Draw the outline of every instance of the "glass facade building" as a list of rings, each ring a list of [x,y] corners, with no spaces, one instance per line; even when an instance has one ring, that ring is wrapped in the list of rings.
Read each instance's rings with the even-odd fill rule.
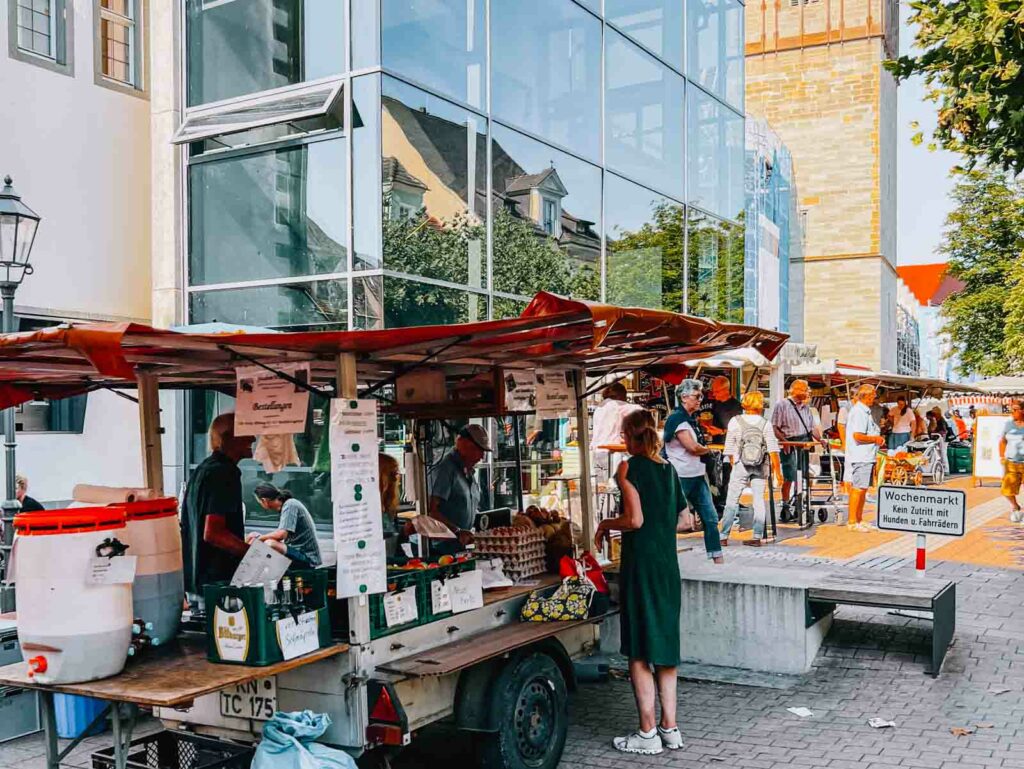
[[[737,0],[183,0],[184,120],[177,140],[187,148],[186,316],[189,323],[220,322],[286,329],[367,329],[517,316],[538,290],[633,306],[671,309],[741,323],[744,319],[744,227],[743,4]],[[211,395],[192,412],[201,443],[204,419],[220,396]],[[314,468],[316,445],[298,448],[303,463]]]

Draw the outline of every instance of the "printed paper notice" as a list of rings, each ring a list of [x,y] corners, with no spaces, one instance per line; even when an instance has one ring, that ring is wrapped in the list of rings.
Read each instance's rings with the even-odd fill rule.
[[[569,380],[567,372],[542,369],[537,369],[535,373],[536,383],[536,412],[538,417],[553,418],[570,415],[575,409],[575,401],[574,390]]]
[[[450,594],[447,587],[447,580],[436,580],[431,583],[431,593],[432,611],[435,615],[452,610]]]
[[[386,592],[386,555],[383,537],[382,514],[378,483],[377,402],[371,399],[363,400],[334,399],[331,403],[330,438],[334,538],[337,554],[337,586],[339,598]]]
[[[511,412],[528,412],[534,410],[537,385],[535,372],[531,370],[506,370],[504,374],[506,403],[507,410]]]
[[[134,583],[137,565],[137,556],[122,555],[110,558],[104,557],[95,557],[90,560],[90,566],[87,578],[88,584],[101,585],[128,584]]]
[[[410,623],[418,619],[418,611],[416,601],[416,587],[411,587],[386,595],[383,600],[386,624],[388,628]]]
[[[277,636],[284,660],[290,660],[319,649],[319,640],[317,616],[317,612],[306,612],[295,619],[288,617],[277,621]]]
[[[293,434],[305,432],[309,391],[291,381],[261,367],[252,366],[237,368],[237,385],[235,409],[235,434],[244,436]],[[278,364],[277,370],[301,382],[309,382],[310,367],[308,363]]]
[[[450,597],[452,610],[455,614],[483,607],[482,580],[481,572],[475,571],[466,572],[447,580],[447,587]]]

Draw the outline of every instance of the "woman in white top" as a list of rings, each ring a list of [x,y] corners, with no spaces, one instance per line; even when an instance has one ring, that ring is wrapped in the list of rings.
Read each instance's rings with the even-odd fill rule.
[[[732,419],[728,426],[725,442],[724,454],[733,464],[721,528],[722,545],[727,545],[728,538],[739,509],[739,499],[743,490],[749,485],[753,496],[754,518],[753,526],[754,538],[742,544],[757,547],[761,546],[765,533],[766,511],[766,483],[769,471],[773,472],[776,485],[780,487],[782,480],[778,441],[770,422],[763,417],[764,399],[760,392],[749,392],[742,399],[743,414]]]
[[[896,405],[890,410],[889,414],[892,430],[888,437],[888,449],[895,450],[902,448],[912,437],[917,430],[917,423],[918,419],[915,411],[909,407],[906,397],[901,395],[897,399]]]

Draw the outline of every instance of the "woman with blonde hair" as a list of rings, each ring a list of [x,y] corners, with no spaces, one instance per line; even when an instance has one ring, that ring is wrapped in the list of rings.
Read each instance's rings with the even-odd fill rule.
[[[766,486],[768,472],[772,472],[777,486],[781,485],[782,480],[779,443],[770,422],[763,417],[764,397],[760,392],[751,392],[744,395],[742,405],[744,413],[731,419],[726,434],[724,454],[733,463],[721,527],[722,545],[727,546],[730,533],[738,513],[741,493],[749,485],[753,498],[754,517],[753,526],[753,539],[742,544],[760,547],[765,533],[766,511]]]
[[[673,466],[660,457],[660,443],[653,416],[648,411],[635,411],[623,417],[622,432],[629,459],[621,463],[616,472],[616,480],[622,495],[622,515],[601,521],[594,541],[599,550],[611,530],[622,531],[622,551],[620,573],[621,652],[629,659],[629,671],[639,715],[639,729],[626,736],[615,738],[613,745],[622,752],[652,755],[682,747],[682,739],[676,723],[676,671],[680,655],[680,613],[681,587],[676,545],[676,521],[684,503],[678,477]],[[661,720],[656,721],[655,699],[661,702]]]

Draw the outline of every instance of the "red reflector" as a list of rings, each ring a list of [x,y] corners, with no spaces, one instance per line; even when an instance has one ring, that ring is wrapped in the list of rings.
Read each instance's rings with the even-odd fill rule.
[[[379,724],[371,724],[366,728],[367,740],[367,744],[373,746],[381,745],[388,746],[405,746],[411,743],[411,735],[405,732],[398,726]]]
[[[401,720],[393,703],[390,695],[386,687],[382,687],[381,692],[370,714],[370,720],[397,723]]]

